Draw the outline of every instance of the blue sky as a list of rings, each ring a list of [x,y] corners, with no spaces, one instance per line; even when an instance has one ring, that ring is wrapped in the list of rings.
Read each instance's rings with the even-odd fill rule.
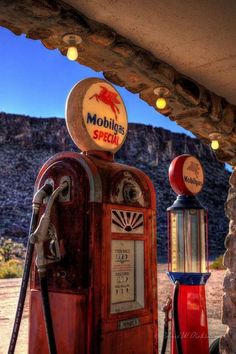
[[[70,61],[56,50],[51,51],[47,49],[38,41],[26,39],[24,35],[20,36],[15,35],[3,27],[0,27],[0,76],[1,80],[0,91],[0,110],[9,113],[13,113],[24,114],[37,117],[59,117],[64,118],[65,101],[70,89],[79,81],[85,78],[92,77],[103,77],[102,73],[98,73],[90,69],[75,62]],[[129,122],[143,123],[165,128],[175,132],[183,133],[193,136],[192,134],[160,114],[135,95],[123,88],[117,87],[125,103],[127,109]]]

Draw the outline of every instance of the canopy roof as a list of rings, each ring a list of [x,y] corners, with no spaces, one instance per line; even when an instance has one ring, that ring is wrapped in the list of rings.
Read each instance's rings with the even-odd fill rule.
[[[235,0],[183,1],[167,0],[162,2],[150,0],[111,1],[105,0],[81,0],[49,1],[18,0],[14,1],[2,0],[0,4],[0,25],[8,28],[17,34],[25,33],[29,38],[40,39],[45,46],[50,49],[58,48],[65,55],[67,48],[62,38],[64,34],[73,33],[82,36],[82,42],[79,46],[79,62],[98,71],[103,71],[106,78],[114,83],[125,87],[132,92],[139,93],[140,97],[155,108],[156,96],[153,92],[154,88],[163,86],[169,89],[168,107],[161,112],[192,132],[204,142],[209,143],[209,134],[216,132],[221,134],[221,147],[217,154],[217,158],[236,166],[236,132],[235,128],[236,104],[235,90],[236,86],[236,4]]]

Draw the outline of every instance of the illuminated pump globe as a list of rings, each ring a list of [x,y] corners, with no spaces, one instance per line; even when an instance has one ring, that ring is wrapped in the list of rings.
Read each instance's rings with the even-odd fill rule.
[[[156,102],[156,105],[159,110],[165,109],[167,104],[166,99],[162,97],[159,97]]]
[[[72,61],[75,61],[78,57],[78,51],[76,47],[72,46],[73,47],[69,47],[67,53],[67,58]]]

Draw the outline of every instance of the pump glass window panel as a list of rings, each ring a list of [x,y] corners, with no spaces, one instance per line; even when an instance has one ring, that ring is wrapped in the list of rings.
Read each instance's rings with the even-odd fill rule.
[[[186,233],[185,237],[186,249],[186,272],[206,272],[206,258],[205,260],[206,254],[205,249],[206,245],[205,234],[205,211],[202,209],[191,209],[185,212],[185,217]]]
[[[191,209],[187,211],[185,211],[186,235],[186,246],[187,250],[186,255],[186,271],[189,272],[200,272],[200,247],[199,241],[200,243],[199,234],[199,229],[198,210],[196,209]]]
[[[111,313],[117,313],[135,310],[137,309],[144,308],[144,241],[130,240],[112,240],[111,274]]]
[[[200,223],[201,227],[200,234],[200,238],[201,246],[200,244],[201,250],[201,272],[203,272],[203,273],[207,271],[206,258],[206,249],[207,245],[206,240],[206,214],[205,210],[201,210],[199,211],[200,215]]]
[[[171,250],[172,272],[206,272],[206,234],[205,213],[204,209],[192,209],[186,210],[171,211],[170,217],[171,229]]]
[[[185,263],[184,244],[184,232],[183,227],[184,229],[182,213],[181,211],[179,212],[171,212],[171,238],[172,236],[171,245],[171,253],[172,267],[172,271],[177,272],[175,271],[184,272]]]

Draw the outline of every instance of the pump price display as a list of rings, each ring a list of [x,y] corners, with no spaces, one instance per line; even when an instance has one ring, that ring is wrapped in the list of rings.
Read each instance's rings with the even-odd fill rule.
[[[134,282],[134,241],[130,240],[124,240],[126,241],[118,240],[112,240],[112,258],[111,281],[111,303],[113,304],[117,303],[124,302],[134,301],[135,289]]]

